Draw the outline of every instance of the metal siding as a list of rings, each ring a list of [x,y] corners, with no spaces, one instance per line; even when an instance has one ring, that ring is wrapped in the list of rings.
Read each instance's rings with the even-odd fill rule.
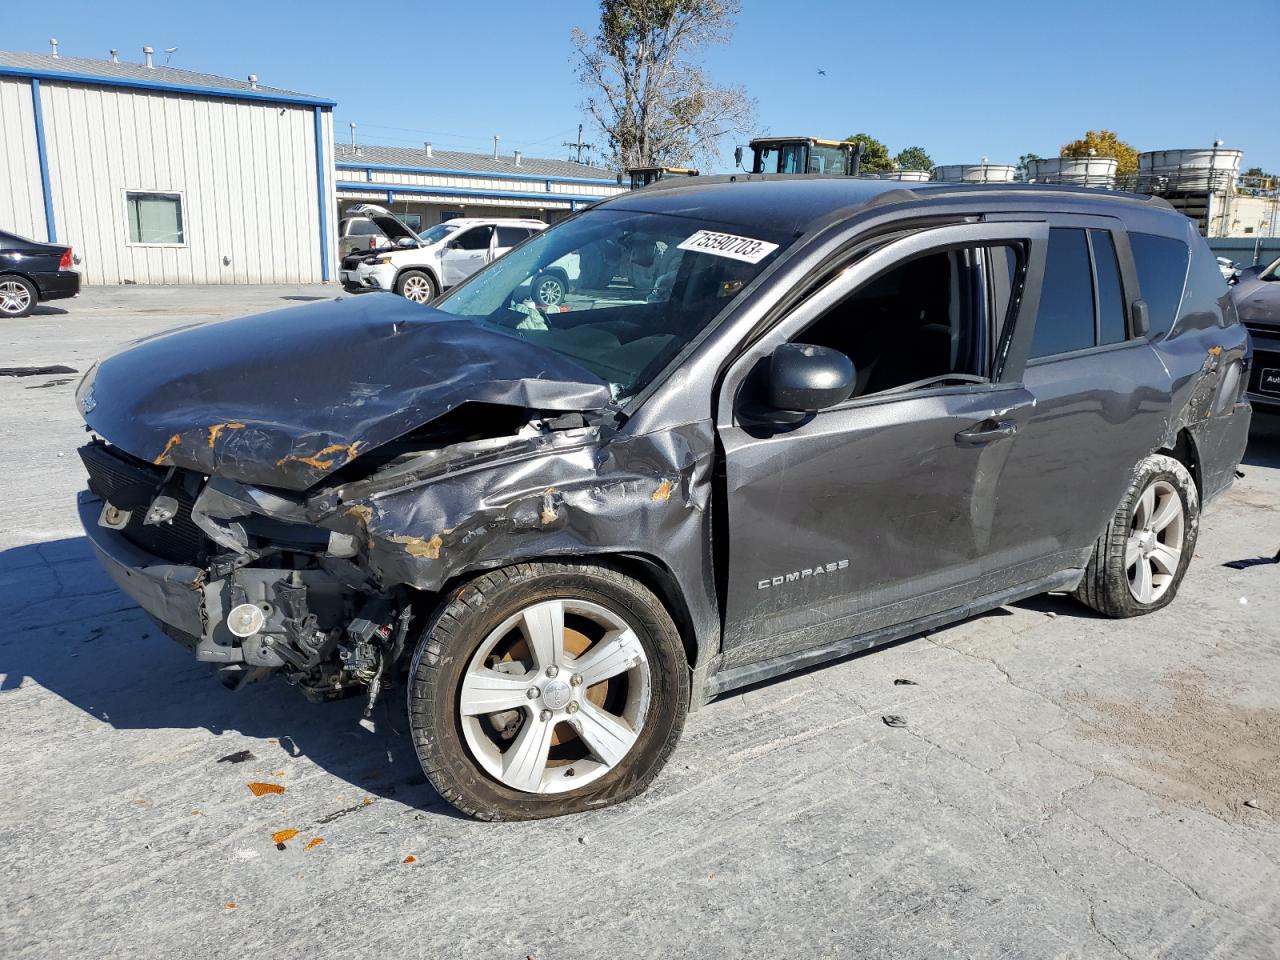
[[[41,91],[55,215],[60,238],[76,248],[86,283],[160,283],[307,282],[320,280],[319,237],[312,108],[300,106],[225,100],[177,93],[43,82]],[[0,164],[0,224],[41,240],[44,234],[31,109],[22,110],[22,93],[30,104],[30,86],[18,80],[0,80],[0,127],[6,144]],[[179,192],[183,201],[184,245],[151,247],[128,244],[125,191]]]
[[[28,80],[0,78],[0,152],[0,228],[39,241],[47,240],[43,198],[35,137],[35,125],[31,85]]]

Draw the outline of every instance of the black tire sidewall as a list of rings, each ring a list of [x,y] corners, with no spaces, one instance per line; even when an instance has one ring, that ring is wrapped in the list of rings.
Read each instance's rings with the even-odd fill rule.
[[[10,274],[0,274],[0,283],[7,282],[17,282],[25,286],[29,294],[29,301],[26,309],[19,313],[0,313],[0,319],[19,319],[30,315],[39,302],[39,294],[35,284],[22,275]]]
[[[689,701],[688,669],[679,637],[661,602],[641,584],[611,569],[594,565],[530,564],[478,578],[443,605],[424,631],[409,672],[409,710],[412,735],[422,768],[438,792],[465,812],[486,820],[548,818],[608,805],[631,797],[644,790],[661,769],[680,735]],[[464,672],[481,641],[507,618],[531,603],[557,598],[586,600],[609,608],[632,627],[646,651],[651,682],[649,710],[636,744],[617,767],[583,788],[562,793],[535,795],[514,790],[493,779],[471,755],[462,733],[457,701]]]

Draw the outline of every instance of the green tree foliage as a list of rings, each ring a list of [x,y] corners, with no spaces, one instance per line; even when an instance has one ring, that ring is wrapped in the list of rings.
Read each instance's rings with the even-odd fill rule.
[[[910,146],[900,151],[894,158],[894,163],[898,169],[928,171],[933,169],[934,163],[923,147],[917,146]]]
[[[1115,131],[1103,130],[1089,130],[1084,137],[1063,145],[1058,154],[1062,157],[1086,157],[1092,155],[1117,159],[1117,175],[1136,174],[1138,170],[1138,151],[1128,143],[1121,141]]]
[[[866,133],[858,133],[845,138],[846,142],[860,143],[863,147],[860,169],[865,172],[887,171],[892,169],[893,165],[887,146],[883,143]]]
[[[1026,180],[1028,176],[1029,163],[1042,159],[1039,155],[1032,152],[1020,155],[1016,168],[1018,180]]]
[[[741,86],[721,87],[709,82],[698,59],[703,48],[728,41],[741,6],[738,0],[600,0],[600,25],[593,36],[575,26],[571,33],[578,77],[585,91],[583,107],[610,142],[614,162],[623,167],[673,165],[696,161],[712,161],[718,156],[720,139],[731,133],[744,133],[753,127],[755,103]]]

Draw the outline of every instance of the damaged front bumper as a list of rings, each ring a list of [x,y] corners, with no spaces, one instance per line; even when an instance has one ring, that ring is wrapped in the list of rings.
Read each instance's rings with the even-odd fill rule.
[[[353,656],[350,646],[339,649],[356,614],[357,594],[326,570],[296,570],[243,566],[214,579],[205,568],[168,562],[139,547],[119,532],[102,523],[106,501],[88,490],[78,494],[79,518],[99,562],[118,587],[132,598],[167,634],[193,653],[197,660],[216,666],[227,685],[237,686],[280,668],[309,692],[324,698],[365,686],[377,672],[377,653],[371,648],[368,656]]]

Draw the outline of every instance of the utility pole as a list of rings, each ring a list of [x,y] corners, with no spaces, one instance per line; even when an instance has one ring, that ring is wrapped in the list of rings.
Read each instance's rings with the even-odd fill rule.
[[[562,145],[576,149],[576,162],[583,163],[583,151],[594,149],[594,145],[583,142],[583,136],[584,126],[580,123],[578,127],[576,142],[568,141],[562,143]]]

